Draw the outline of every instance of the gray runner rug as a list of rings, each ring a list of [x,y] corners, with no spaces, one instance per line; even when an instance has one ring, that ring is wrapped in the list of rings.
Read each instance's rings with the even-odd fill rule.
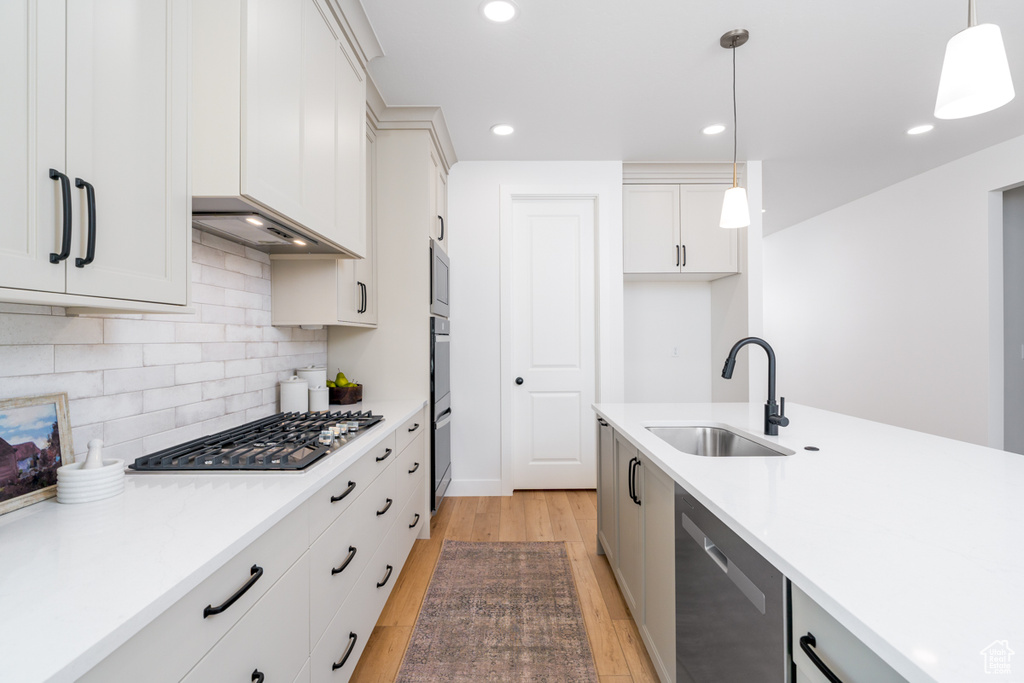
[[[598,679],[566,550],[563,542],[520,542],[512,543],[466,542],[445,540],[396,682],[401,683],[508,681],[551,682],[594,682]]]

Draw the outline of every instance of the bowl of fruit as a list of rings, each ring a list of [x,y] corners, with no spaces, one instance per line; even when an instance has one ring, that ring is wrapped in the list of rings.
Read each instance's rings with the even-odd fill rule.
[[[362,385],[351,381],[339,370],[334,380],[327,380],[326,384],[328,389],[330,403],[343,405],[356,403],[362,401]]]

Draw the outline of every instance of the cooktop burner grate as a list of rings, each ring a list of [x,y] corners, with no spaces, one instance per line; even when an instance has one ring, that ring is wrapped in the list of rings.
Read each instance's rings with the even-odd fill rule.
[[[211,435],[203,437],[138,458],[129,468],[138,472],[219,471],[263,471],[302,470],[330,452],[361,436],[363,432],[383,420],[383,416],[375,415],[370,411],[356,412],[330,412],[281,413]],[[359,428],[342,436],[329,446],[320,443],[319,437],[322,430],[336,423],[357,423]]]

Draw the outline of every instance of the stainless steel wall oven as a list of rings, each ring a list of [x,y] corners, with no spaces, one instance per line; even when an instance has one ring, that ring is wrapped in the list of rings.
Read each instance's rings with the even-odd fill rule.
[[[439,317],[431,317],[431,408],[432,412],[431,467],[433,486],[433,498],[432,509],[436,511],[451,480],[451,418],[450,375],[450,354],[449,339],[450,323],[447,319]]]

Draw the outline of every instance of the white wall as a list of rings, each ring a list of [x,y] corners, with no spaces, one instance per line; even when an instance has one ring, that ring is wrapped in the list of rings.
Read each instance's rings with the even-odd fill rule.
[[[1002,439],[1002,196],[989,194],[1024,181],[1024,137],[1019,137],[918,175],[764,239],[764,315],[766,336],[780,353],[779,388],[792,401],[976,443],[1000,446]]]
[[[621,194],[622,162],[596,162],[460,162],[452,168],[449,180],[449,203],[452,316],[451,367],[452,420],[452,484],[448,495],[498,495],[501,491],[501,374],[500,245],[499,232],[500,198],[504,188],[528,189],[553,193],[586,191],[598,196],[598,401],[623,401]]]
[[[712,361],[709,322],[711,315],[710,282],[632,281],[624,285],[625,373],[625,402],[711,402]]]
[[[132,461],[142,455],[277,412],[278,381],[290,375],[295,368],[326,361],[326,330],[308,331],[295,328],[275,328],[270,325],[270,268],[268,255],[206,233],[193,232],[192,290],[195,314],[64,317],[64,309],[0,303],[0,399],[67,391],[75,454],[85,454],[88,441],[96,437],[105,440],[104,456]]]

